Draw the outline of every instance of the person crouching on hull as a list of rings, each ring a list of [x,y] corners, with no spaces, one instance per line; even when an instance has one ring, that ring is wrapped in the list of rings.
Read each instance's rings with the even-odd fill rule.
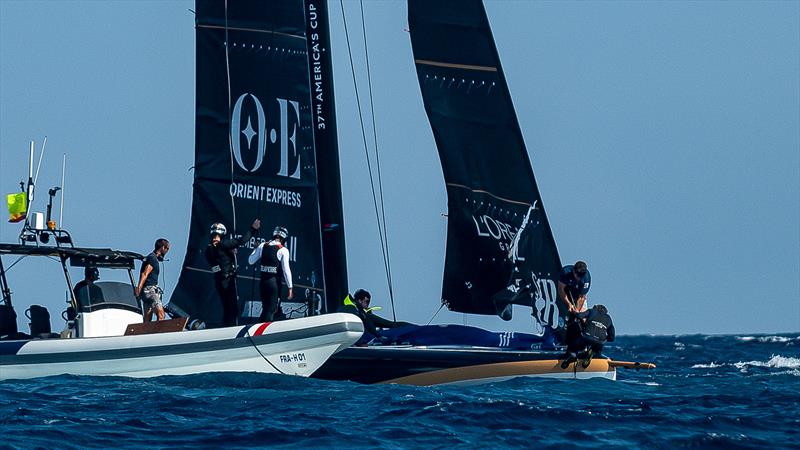
[[[237,320],[239,315],[238,298],[236,282],[237,269],[236,264],[236,253],[238,248],[246,243],[260,228],[261,221],[256,218],[247,233],[239,238],[225,237],[227,230],[223,223],[213,223],[210,229],[210,241],[205,251],[205,255],[214,276],[215,288],[221,300],[223,309],[223,323],[225,327],[237,325]]]
[[[250,265],[260,264],[260,282],[259,287],[262,306],[262,310],[259,320],[269,322],[273,321],[278,305],[278,297],[280,289],[281,277],[284,281],[288,289],[288,301],[293,298],[292,276],[289,264],[290,255],[285,243],[289,233],[286,228],[279,226],[273,230],[273,239],[268,242],[263,242],[257,246],[249,256],[248,261]]]
[[[587,368],[592,357],[601,355],[605,343],[615,341],[615,328],[605,305],[596,305],[586,311],[575,314],[576,320],[568,325],[566,338],[567,348],[567,354],[561,367],[565,368],[578,359],[579,353],[585,352],[584,362],[583,366]]]

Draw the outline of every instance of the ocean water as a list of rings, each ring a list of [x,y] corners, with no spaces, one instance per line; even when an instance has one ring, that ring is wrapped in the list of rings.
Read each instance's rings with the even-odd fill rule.
[[[56,377],[33,380],[0,382],[0,448],[251,448],[255,447],[350,448],[571,448],[800,448],[800,334],[764,336],[623,336],[606,352],[616,359],[656,362],[656,371],[619,370],[618,381],[523,379],[472,387],[371,386],[274,375],[240,374],[215,374],[147,379],[88,377]]]

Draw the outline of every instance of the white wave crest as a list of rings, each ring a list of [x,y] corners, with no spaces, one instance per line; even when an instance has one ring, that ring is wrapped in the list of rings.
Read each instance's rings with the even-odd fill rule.
[[[800,341],[800,336],[795,337],[779,336],[737,336],[736,339],[742,342],[774,343],[786,343],[791,342]]]
[[[764,367],[773,368],[796,369],[800,369],[800,358],[786,357],[779,355],[772,355],[770,359],[766,362],[760,361],[739,362],[732,364],[742,372],[746,372],[749,367]]]
[[[778,355],[774,355],[767,363],[769,367],[780,368],[800,369],[800,358],[785,357]]]
[[[617,381],[621,383],[633,384],[651,386],[662,386],[659,383],[651,381],[643,381],[633,380],[625,379],[627,380],[623,380]]]
[[[725,366],[727,364],[717,364],[716,362],[712,362],[708,364],[696,364],[691,367],[691,368],[695,369],[704,368],[717,368]]]

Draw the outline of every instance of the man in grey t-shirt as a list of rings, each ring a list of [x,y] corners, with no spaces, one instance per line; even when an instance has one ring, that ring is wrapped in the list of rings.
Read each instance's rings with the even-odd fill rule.
[[[163,292],[162,288],[158,286],[158,278],[160,271],[159,262],[163,260],[170,247],[169,240],[162,238],[155,240],[154,251],[147,255],[142,263],[139,282],[135,289],[135,294],[142,302],[145,323],[150,322],[154,312],[158,320],[163,320],[165,315],[162,303],[162,296]]]

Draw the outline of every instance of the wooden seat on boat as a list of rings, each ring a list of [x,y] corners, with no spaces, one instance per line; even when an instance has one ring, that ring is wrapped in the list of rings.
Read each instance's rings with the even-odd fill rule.
[[[152,322],[132,324],[128,325],[124,334],[126,335],[133,335],[150,334],[172,332],[183,331],[189,318],[181,317],[182,318],[177,318]]]

